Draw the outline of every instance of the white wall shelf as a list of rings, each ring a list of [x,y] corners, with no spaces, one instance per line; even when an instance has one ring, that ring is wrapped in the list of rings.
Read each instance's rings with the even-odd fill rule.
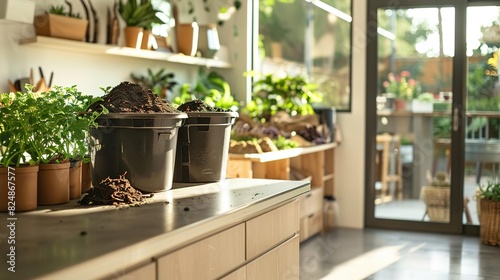
[[[220,60],[189,56],[181,54],[177,54],[158,51],[144,50],[115,46],[74,41],[43,36],[35,36],[37,37],[27,39],[20,41],[20,45],[41,48],[46,48],[64,50],[85,53],[105,55],[113,55],[127,57],[146,59],[175,63],[204,66],[208,68],[232,68],[231,64],[228,62]]]

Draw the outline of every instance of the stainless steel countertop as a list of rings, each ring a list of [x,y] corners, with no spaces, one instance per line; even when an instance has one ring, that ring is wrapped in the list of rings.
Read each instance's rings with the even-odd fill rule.
[[[75,199],[66,204],[47,207],[39,206],[37,210],[23,213],[17,211],[14,216],[9,216],[5,213],[0,213],[0,252],[3,261],[0,267],[0,279],[31,279],[38,277],[49,279],[92,279],[113,274],[120,275],[126,268],[146,262],[156,257],[214,233],[219,230],[235,225],[270,208],[294,198],[308,191],[310,186],[308,181],[290,181],[259,179],[227,179],[227,181],[207,184],[175,184],[172,190],[156,194],[144,205],[132,207],[97,206],[91,207],[78,207]],[[9,234],[15,234],[15,273],[8,271],[9,249],[11,245],[7,244]],[[15,230],[11,231],[6,225],[15,221]]]

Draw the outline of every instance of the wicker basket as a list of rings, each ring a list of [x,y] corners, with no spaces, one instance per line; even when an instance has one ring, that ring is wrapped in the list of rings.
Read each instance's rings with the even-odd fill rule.
[[[421,199],[425,202],[426,206],[426,210],[430,220],[432,221],[447,222],[449,221],[450,190],[449,186],[447,187],[423,186],[421,190]]]
[[[497,201],[485,199],[480,199],[481,208],[480,231],[480,238],[483,244],[496,246],[500,246],[500,201]]]

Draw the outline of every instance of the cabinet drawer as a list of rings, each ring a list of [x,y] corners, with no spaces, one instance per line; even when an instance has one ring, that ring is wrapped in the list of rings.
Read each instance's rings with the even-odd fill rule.
[[[318,211],[306,217],[301,218],[300,221],[300,241],[301,241],[305,240],[312,236],[322,231],[323,227],[323,213],[322,211]]]
[[[323,188],[312,188],[311,191],[301,196],[299,200],[300,204],[300,217],[303,217],[308,216],[323,209],[323,205],[324,195]]]
[[[294,200],[294,201],[261,215],[246,222],[246,232],[247,238],[246,242],[247,246],[247,260],[254,258],[289,238],[299,231],[299,204],[298,200]]]
[[[299,279],[299,238],[296,234],[294,237],[258,258],[251,262],[247,266],[247,279]]]
[[[246,276],[247,273],[246,266],[244,266],[242,267],[220,279],[221,280],[243,280],[247,279]]]
[[[158,279],[212,279],[217,278],[241,265],[245,260],[245,225],[241,224],[216,234],[186,247],[180,249],[158,259]]]

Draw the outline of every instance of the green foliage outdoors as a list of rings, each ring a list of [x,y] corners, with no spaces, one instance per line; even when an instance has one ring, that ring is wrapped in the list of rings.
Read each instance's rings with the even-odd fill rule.
[[[264,122],[268,121],[270,117],[280,111],[284,111],[292,116],[301,115],[314,114],[314,110],[311,104],[321,102],[323,94],[317,90],[318,86],[314,83],[310,82],[307,78],[300,76],[290,76],[280,77],[269,74],[264,76],[260,79],[254,82],[253,89],[252,99],[247,105],[245,110],[248,115],[253,118]],[[255,73],[249,73],[251,76]]]

